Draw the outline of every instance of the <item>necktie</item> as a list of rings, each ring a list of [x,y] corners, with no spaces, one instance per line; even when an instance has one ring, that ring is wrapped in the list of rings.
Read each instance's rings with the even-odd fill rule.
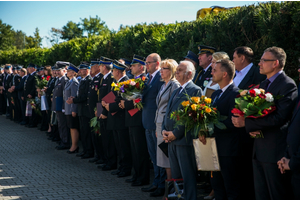
[[[202,70],[199,75],[198,81],[199,80],[200,80],[203,74],[205,74],[205,70]]]
[[[148,84],[149,86],[153,77],[152,75],[149,75],[149,79]]]
[[[266,91],[267,90],[270,83],[271,83],[269,79],[266,79],[266,80],[263,85],[262,88],[263,89]]]
[[[220,97],[222,93],[222,90],[220,89],[216,91],[217,94],[215,98],[214,99],[213,104],[212,102],[212,106],[215,106],[216,103]]]

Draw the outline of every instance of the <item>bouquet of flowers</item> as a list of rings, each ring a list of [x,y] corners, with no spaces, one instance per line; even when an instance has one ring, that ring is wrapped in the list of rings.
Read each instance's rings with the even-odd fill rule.
[[[101,135],[100,128],[100,122],[101,121],[97,120],[97,116],[93,117],[90,121],[90,126],[94,132],[100,136]],[[95,107],[94,109],[95,113],[97,111],[97,107]]]
[[[48,78],[49,77],[51,76],[47,76],[47,78],[44,78],[46,77],[42,77],[41,81],[38,77],[35,77],[36,81],[36,88],[41,89],[41,90],[45,88],[43,87],[46,87],[49,79]]]
[[[180,125],[185,125],[185,134],[191,130],[194,137],[197,137],[202,135],[207,136],[211,136],[214,130],[214,126],[215,126],[221,129],[226,129],[226,126],[220,122],[226,119],[226,116],[221,116],[215,107],[212,107],[211,102],[211,98],[207,98],[206,96],[196,97],[189,97],[188,95],[188,100],[181,103],[181,105],[184,107],[180,109],[171,113],[171,119],[175,120],[176,122],[175,126]]]
[[[125,99],[130,100],[134,100],[135,108],[136,106],[139,110],[143,108],[141,101],[142,93],[142,92],[145,87],[145,85],[146,77],[144,76],[140,77],[135,77],[134,79],[130,79],[126,81],[118,83],[114,83],[114,81],[111,86],[114,87],[114,91],[116,91],[120,92],[122,97]]]
[[[40,99],[37,97],[34,98],[36,99],[29,99],[28,97],[27,101],[29,101],[32,109],[36,112],[36,114],[41,116],[40,103],[41,105]]]
[[[274,96],[270,93],[269,92],[265,93],[265,90],[260,88],[251,88],[253,89],[246,90],[242,90],[238,96],[235,100],[236,106],[235,104],[235,108],[233,108],[231,112],[234,114],[240,114],[238,115],[243,116],[246,118],[256,118],[263,117],[271,113],[276,110],[275,104],[274,101]],[[264,135],[260,134],[256,137],[264,137],[262,136]],[[276,97],[279,98],[281,97]]]

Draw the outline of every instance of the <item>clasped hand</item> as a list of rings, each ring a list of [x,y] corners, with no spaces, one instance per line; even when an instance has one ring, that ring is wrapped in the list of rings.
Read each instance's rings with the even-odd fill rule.
[[[175,140],[176,140],[176,136],[174,135],[172,131],[168,131],[164,130],[162,131],[163,137],[163,141],[164,139],[165,143],[169,143]]]

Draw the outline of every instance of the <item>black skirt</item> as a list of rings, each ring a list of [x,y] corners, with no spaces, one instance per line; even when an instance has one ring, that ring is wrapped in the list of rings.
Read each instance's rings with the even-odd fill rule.
[[[67,123],[67,127],[71,129],[78,129],[79,131],[79,118],[76,114],[76,117],[72,117],[72,115],[66,115]]]

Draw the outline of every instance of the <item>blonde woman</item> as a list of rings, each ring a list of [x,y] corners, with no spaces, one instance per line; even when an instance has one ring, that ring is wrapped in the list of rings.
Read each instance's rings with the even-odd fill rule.
[[[178,64],[175,60],[171,59],[166,59],[161,62],[161,70],[160,68],[161,75],[161,79],[165,82],[161,87],[160,91],[158,93],[156,100],[157,108],[155,120],[156,126],[157,145],[159,145],[163,142],[162,130],[161,129],[164,116],[167,108],[168,102],[170,98],[173,91],[180,87],[180,86],[179,82],[175,79],[175,74]],[[159,146],[157,146],[157,165],[166,169],[167,177],[167,179],[171,179],[171,171],[170,166],[169,159],[161,149]]]

